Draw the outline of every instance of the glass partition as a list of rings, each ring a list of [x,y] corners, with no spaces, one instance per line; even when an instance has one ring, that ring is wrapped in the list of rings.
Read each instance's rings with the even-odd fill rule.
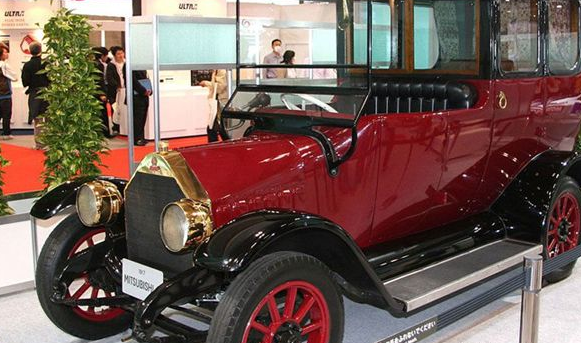
[[[212,69],[217,68],[230,69],[234,67],[236,59],[236,27],[234,19],[157,16],[153,17],[133,17],[130,23],[129,38],[131,50],[131,62],[133,70],[152,70],[158,66],[154,66],[154,48],[157,46],[159,70],[181,70]],[[154,33],[154,28],[158,29]]]
[[[348,82],[352,78],[358,78],[365,75],[368,68],[368,22],[367,0],[303,1],[299,2],[290,0],[266,5],[246,1],[239,4],[239,49],[240,85],[256,85],[303,86],[307,87],[321,83],[312,80],[335,80],[331,82],[324,82],[326,86],[337,86],[344,84],[367,86],[360,82]],[[353,74],[347,70],[361,69]]]

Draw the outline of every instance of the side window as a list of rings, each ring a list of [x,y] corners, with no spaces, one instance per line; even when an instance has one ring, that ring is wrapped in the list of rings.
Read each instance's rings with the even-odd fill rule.
[[[505,72],[532,72],[536,70],[538,65],[538,9],[537,0],[512,0],[508,1],[500,1],[500,52],[501,69]]]
[[[548,2],[549,9],[548,18],[549,25],[548,40],[548,65],[551,72],[561,73],[570,71],[576,68],[579,55],[579,4],[577,0],[552,0]]]
[[[404,23],[402,14],[403,8],[403,4],[400,0],[390,1],[383,0],[381,1],[372,1],[372,38],[373,42],[372,67],[376,69],[399,69],[404,68],[403,55],[403,48]]]
[[[476,32],[477,22],[477,2],[473,0],[421,0],[414,5],[414,65],[416,70],[425,70],[429,69],[440,70],[477,70],[477,48],[478,44]]]

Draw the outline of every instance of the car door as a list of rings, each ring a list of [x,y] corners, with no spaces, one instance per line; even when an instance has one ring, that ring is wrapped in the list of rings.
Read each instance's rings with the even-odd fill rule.
[[[557,150],[572,151],[579,128],[579,120],[581,116],[581,84],[578,74],[580,70],[579,57],[579,15],[580,11],[579,0],[553,0],[548,2],[546,8],[548,25],[547,40],[546,69],[548,73],[545,83],[545,110],[541,119],[537,136],[541,146],[545,149],[551,148]]]
[[[482,209],[477,203],[476,193],[481,183],[486,166],[490,143],[493,113],[494,109],[490,98],[491,80],[473,80],[465,83],[469,83],[478,95],[478,99],[472,108],[448,111],[443,114],[447,122],[444,156],[441,181],[438,190],[438,202],[435,207],[428,212],[426,218],[426,226],[431,227],[443,225],[458,220]]]
[[[424,217],[427,211],[435,206],[438,202],[438,189],[442,172],[446,134],[446,124],[445,119],[439,111],[434,113],[396,113],[382,115],[382,123],[380,131],[381,141],[380,156],[376,197],[376,206],[374,220],[373,239],[376,243],[406,236],[422,230]]]
[[[541,12],[536,0],[513,0],[509,1],[500,1],[496,12],[497,30],[495,40],[497,44],[497,69],[493,92],[494,116],[490,155],[482,184],[478,193],[478,199],[484,207],[491,204],[530,160],[543,150],[538,143],[537,136],[541,128],[539,124],[544,112],[544,80],[540,53],[540,39],[539,34]]]

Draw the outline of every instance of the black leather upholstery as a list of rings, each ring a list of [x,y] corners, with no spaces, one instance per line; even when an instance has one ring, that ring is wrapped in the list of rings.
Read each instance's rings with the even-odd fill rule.
[[[469,108],[476,102],[477,96],[476,90],[470,85],[454,81],[438,82],[403,81],[393,80],[375,80],[372,84],[371,96],[368,102],[366,109],[366,113],[407,113]]]

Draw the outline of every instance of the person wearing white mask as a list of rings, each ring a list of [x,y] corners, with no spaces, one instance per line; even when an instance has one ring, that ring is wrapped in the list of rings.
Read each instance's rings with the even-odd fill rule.
[[[273,51],[269,54],[264,57],[263,64],[275,65],[279,64],[283,61],[282,52],[283,51],[282,46],[282,41],[279,39],[275,39],[271,42],[271,46]],[[277,68],[267,68],[265,74],[265,78],[277,78]]]

